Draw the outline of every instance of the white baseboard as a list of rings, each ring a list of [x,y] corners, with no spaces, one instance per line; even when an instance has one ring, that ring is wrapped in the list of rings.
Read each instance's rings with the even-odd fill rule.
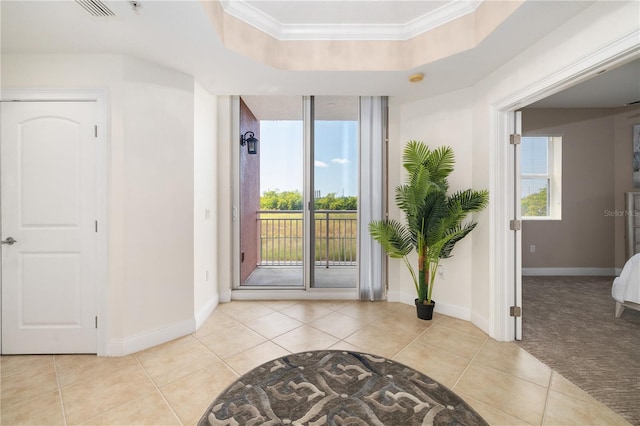
[[[115,338],[110,340],[107,351],[107,356],[123,356],[143,350],[187,335],[197,330],[206,320],[218,305],[220,297],[216,294],[196,313],[193,320],[187,320],[174,324],[148,331],[140,333],[136,335],[124,338]]]
[[[222,303],[227,303],[231,301],[231,295],[232,293],[230,289],[224,289],[219,292],[219,302]]]
[[[217,306],[219,303],[219,298],[218,294],[215,294],[202,308],[195,313],[195,326],[197,331],[200,327],[207,319]]]
[[[489,319],[483,316],[476,314],[472,311],[471,313],[471,317],[470,322],[472,323],[479,328],[488,335],[490,336],[490,330],[489,323],[490,325]]]
[[[618,269],[616,268],[602,268],[568,267],[558,267],[554,268],[522,268],[522,275],[525,276],[614,276],[619,274]]]
[[[107,356],[125,356],[187,335],[195,331],[195,319],[190,319],[163,327],[143,332],[129,337],[121,338],[114,338],[109,341]]]
[[[450,304],[436,301],[434,312],[460,319],[467,321],[471,321],[471,311],[465,308]],[[415,306],[415,295],[392,291],[387,292],[387,301],[392,302],[398,302],[413,306]]]

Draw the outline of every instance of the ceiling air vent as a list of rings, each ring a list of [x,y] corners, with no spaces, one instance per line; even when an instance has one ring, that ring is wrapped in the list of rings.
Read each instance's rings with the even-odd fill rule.
[[[90,14],[95,17],[103,17],[116,16],[102,1],[98,0],[75,0],[77,4],[81,6]]]

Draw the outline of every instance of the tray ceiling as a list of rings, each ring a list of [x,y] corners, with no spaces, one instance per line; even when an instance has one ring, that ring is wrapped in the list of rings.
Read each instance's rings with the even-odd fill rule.
[[[429,1],[381,0],[317,1],[275,1],[234,0],[221,2],[225,12],[279,40],[406,40],[473,12],[479,7],[483,0]]]

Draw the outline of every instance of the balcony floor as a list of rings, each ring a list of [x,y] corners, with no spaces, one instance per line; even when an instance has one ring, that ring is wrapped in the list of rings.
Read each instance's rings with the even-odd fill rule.
[[[260,266],[254,271],[242,285],[243,286],[272,287],[273,286],[295,287],[304,288],[302,266]],[[358,273],[357,266],[334,266],[327,268],[318,265],[315,269],[315,282],[312,288],[355,288],[357,283]]]

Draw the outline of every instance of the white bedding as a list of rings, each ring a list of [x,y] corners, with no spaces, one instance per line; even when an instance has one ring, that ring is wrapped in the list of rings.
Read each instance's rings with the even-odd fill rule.
[[[640,252],[631,257],[626,263],[619,277],[616,277],[613,282],[612,291],[612,296],[618,303],[631,302],[640,304]]]

